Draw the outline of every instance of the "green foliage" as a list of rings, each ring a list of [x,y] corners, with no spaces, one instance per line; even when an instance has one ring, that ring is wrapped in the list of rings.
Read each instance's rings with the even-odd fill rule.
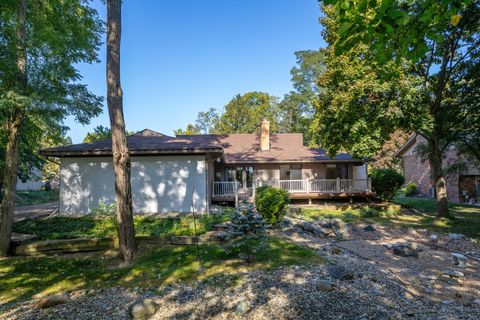
[[[92,94],[85,85],[80,82],[81,78],[76,66],[82,63],[97,62],[97,51],[101,43],[101,35],[103,31],[103,25],[96,11],[84,0],[59,1],[61,0],[27,1],[26,41],[27,69],[27,88],[23,90],[17,86],[17,45],[16,28],[18,20],[18,9],[19,1],[6,0],[0,2],[0,45],[2,49],[0,56],[0,123],[7,124],[17,108],[25,111],[26,116],[21,131],[19,177],[25,180],[37,169],[42,169],[43,160],[38,154],[38,150],[44,147],[64,144],[64,134],[67,129],[62,122],[68,115],[83,125],[88,123],[90,118],[100,114],[103,99]],[[0,131],[0,181],[3,181],[6,138],[8,134],[7,126],[1,126]]]
[[[224,107],[224,111],[214,128],[215,132],[222,134],[235,133],[258,133],[260,129],[260,123],[262,119],[266,119],[270,121],[270,128],[274,133],[277,129],[278,118],[277,120],[277,99],[264,92],[249,92],[242,95],[238,94]]]
[[[109,217],[115,215],[116,206],[113,204],[108,205],[102,202],[99,202],[97,207],[92,209],[92,211],[91,213],[96,216],[105,217]]]
[[[266,222],[255,210],[253,205],[245,201],[240,204],[231,217],[231,226],[230,235],[228,238],[229,242],[225,246],[226,251],[237,254],[248,262],[251,262],[254,258],[255,253],[262,249],[265,244],[266,236]]]
[[[378,198],[385,200],[390,200],[394,197],[396,192],[400,189],[404,182],[404,178],[401,174],[396,171],[392,169],[386,168],[388,169],[376,169],[372,171],[371,175],[372,187]]]
[[[287,191],[282,189],[276,188],[269,186],[263,186],[255,189],[255,205],[257,209],[269,224],[274,224],[282,221],[284,214],[285,216],[286,209],[290,201],[289,195]]]
[[[416,184],[413,182],[411,181],[407,183],[404,189],[405,196],[412,196],[417,194],[418,193],[418,189]]]
[[[59,190],[43,190],[41,191],[16,191],[17,198],[16,203],[17,206],[32,205],[59,201]]]
[[[0,271],[2,278],[0,285],[0,300],[4,303],[12,303],[31,298],[36,295],[47,295],[74,290],[106,288],[117,286],[132,288],[158,288],[175,283],[188,283],[210,280],[214,277],[228,283],[242,272],[259,269],[271,269],[289,265],[302,265],[317,264],[325,262],[315,251],[282,239],[270,238],[262,248],[256,253],[256,263],[247,265],[233,255],[225,252],[222,248],[212,245],[201,245],[202,267],[198,261],[196,246],[173,246],[150,249],[145,248],[139,252],[139,256],[128,266],[120,268],[112,268],[119,262],[114,258],[101,255],[84,258],[52,257],[28,258],[24,257],[4,259],[0,260]],[[198,271],[201,266],[204,272]]]
[[[309,220],[328,219],[340,219],[347,223],[358,223],[361,219],[376,218],[380,217],[385,218],[393,217],[401,213],[396,209],[388,207],[386,208],[374,208],[366,206],[363,206],[359,208],[333,209],[323,209],[319,208],[313,209],[308,209],[302,208],[300,215],[303,219]]]
[[[99,125],[100,126],[96,126],[93,130],[93,132],[88,132],[83,141],[83,143],[89,143],[111,139],[111,130],[110,128]],[[135,133],[135,132],[130,131],[126,131],[126,135],[129,136]]]
[[[102,205],[97,214],[92,214],[87,216],[75,217],[62,216],[40,219],[19,221],[14,224],[14,231],[21,233],[32,233],[38,235],[42,240],[84,238],[92,238],[115,237],[117,234],[117,225],[114,213],[108,206]],[[193,217],[187,216],[176,218],[166,218],[138,216],[134,216],[134,221],[136,236],[175,236],[184,235],[191,236],[195,234]],[[205,232],[213,230],[214,225],[228,220],[231,215],[227,214],[209,215],[200,215],[197,220],[197,228],[198,234],[204,234]]]
[[[180,128],[175,130],[173,130],[175,135],[197,135],[201,133],[200,128],[200,127],[196,125],[188,124],[186,129],[184,130]]]

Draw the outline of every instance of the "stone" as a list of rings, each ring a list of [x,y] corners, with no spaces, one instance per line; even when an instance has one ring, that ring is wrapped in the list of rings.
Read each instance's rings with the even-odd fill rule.
[[[334,290],[334,285],[329,281],[323,280],[321,280],[317,282],[316,286],[319,291],[328,292],[329,292]]]
[[[153,315],[157,311],[158,307],[157,303],[152,300],[147,298],[148,299],[144,299],[142,302],[146,309],[148,315]]]
[[[418,257],[418,254],[417,247],[412,248],[412,244],[408,243],[398,243],[393,246],[393,253],[396,255],[407,257],[409,256]]]
[[[42,299],[35,304],[35,308],[40,309],[44,309],[48,308],[65,303],[68,299],[68,296],[65,294],[60,294],[56,295],[48,296]]]
[[[480,299],[476,299],[472,302],[478,305],[480,305]]]
[[[377,312],[376,315],[375,319],[378,320],[387,320],[391,319],[391,318],[388,312],[384,310],[381,310]]]
[[[130,306],[129,311],[130,314],[133,319],[145,319],[148,314],[148,312],[146,306],[141,302],[135,302]]]
[[[449,233],[448,236],[449,239],[454,240],[465,238],[465,235],[457,233]]]
[[[429,238],[430,242],[437,242],[438,240],[438,235],[434,234],[431,234]]]
[[[250,310],[251,306],[250,302],[247,300],[242,300],[238,302],[235,308],[235,311],[236,315],[241,316],[245,315],[249,310]]]
[[[301,212],[301,208],[297,207],[289,207],[286,209],[286,213],[289,215],[299,215]]]
[[[464,274],[462,272],[455,270],[445,270],[443,273],[446,275],[457,278],[458,277],[464,277]]]
[[[327,267],[327,269],[330,274],[332,278],[344,281],[347,280],[352,280],[354,277],[354,273],[351,271],[341,266],[332,265],[332,266]]]
[[[468,259],[467,257],[459,253],[451,253],[451,255],[453,259],[453,264],[458,265],[456,266],[461,267],[463,268],[467,267],[467,263]]]
[[[447,305],[451,303],[452,302],[448,300],[444,300],[443,299],[442,304]]]
[[[304,230],[314,234],[315,236],[320,237],[328,236],[331,232],[330,230],[327,230],[318,225],[315,224],[311,222],[302,222],[302,223],[298,225]]]
[[[374,226],[371,224],[367,225],[364,229],[364,231],[371,232],[375,232],[376,230],[375,226]]]
[[[385,244],[383,244],[383,246],[390,250],[391,249],[393,248],[393,244],[387,243]]]
[[[334,254],[338,254],[342,253],[342,250],[341,249],[337,247],[333,247],[332,249],[332,253]]]

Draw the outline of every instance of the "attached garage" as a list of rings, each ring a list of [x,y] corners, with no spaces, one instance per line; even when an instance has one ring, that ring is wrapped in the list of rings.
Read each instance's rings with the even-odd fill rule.
[[[170,137],[151,130],[144,130],[127,138],[129,146],[132,166],[131,177],[133,208],[134,213],[139,214],[175,212],[189,212],[193,209],[197,212],[207,211],[209,204],[209,185],[208,181],[212,180],[208,170],[213,160],[221,156],[223,150],[217,146],[195,143],[189,140]],[[100,204],[113,204],[115,200],[114,179],[111,150],[111,141],[103,141],[52,148],[42,150],[43,155],[60,159],[60,213],[68,215],[88,214]]]
[[[190,212],[192,208],[192,201],[196,211],[205,211],[207,207],[206,174],[205,165],[205,155],[184,155],[166,156],[147,156],[131,157],[132,169],[131,176],[133,207],[134,213],[142,214],[149,213],[180,212]],[[60,213],[65,214],[82,214],[89,213],[101,203],[110,204],[115,202],[114,181],[114,175],[111,157],[106,157],[88,158],[61,158],[60,201]]]

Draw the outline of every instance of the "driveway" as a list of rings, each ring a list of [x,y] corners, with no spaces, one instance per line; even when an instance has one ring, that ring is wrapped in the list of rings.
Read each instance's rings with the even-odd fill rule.
[[[58,210],[58,202],[50,202],[52,203],[47,203],[35,205],[21,206],[15,208],[14,213],[14,221],[18,221],[29,218],[31,219],[35,219],[48,216]]]

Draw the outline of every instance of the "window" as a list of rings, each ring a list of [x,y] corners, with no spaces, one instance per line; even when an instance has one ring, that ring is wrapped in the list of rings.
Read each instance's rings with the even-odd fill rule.
[[[301,164],[292,164],[290,165],[280,165],[280,180],[301,180],[302,178],[302,168]]]

